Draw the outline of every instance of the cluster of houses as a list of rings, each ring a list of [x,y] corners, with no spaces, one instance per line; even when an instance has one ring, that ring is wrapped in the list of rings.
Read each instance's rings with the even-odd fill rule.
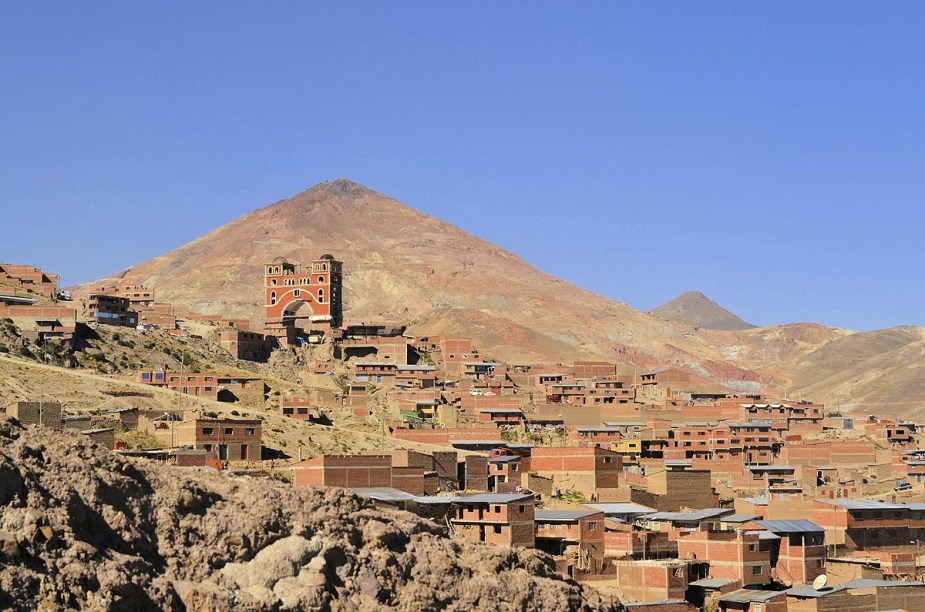
[[[259,419],[207,417],[196,411],[172,410],[144,410],[134,407],[104,409],[92,414],[86,412],[64,413],[59,402],[16,401],[5,407],[4,411],[24,424],[40,425],[59,430],[76,430],[91,440],[120,454],[142,456],[184,466],[204,466],[223,467],[226,461],[257,461],[261,460],[263,421]],[[138,431],[151,435],[160,442],[157,448],[131,449],[116,440],[116,431]]]
[[[925,449],[919,448],[919,427],[915,422],[830,410],[819,403],[723,390],[679,367],[632,374],[600,360],[547,364],[512,364],[493,361],[463,336],[410,337],[403,326],[369,323],[343,324],[341,300],[342,264],[326,254],[304,267],[280,258],[264,266],[266,325],[253,330],[248,322],[194,314],[186,317],[221,324],[220,345],[237,358],[265,362],[275,347],[330,342],[335,360],[308,362],[310,374],[348,373],[349,380],[341,392],[313,389],[279,399],[279,416],[310,422],[327,414],[374,424],[393,439],[414,448],[377,454],[328,454],[289,464],[293,485],[347,487],[376,504],[404,509],[444,524],[453,536],[499,545],[537,548],[553,556],[560,571],[581,580],[604,581],[618,589],[629,610],[668,612],[707,609],[764,612],[842,610],[925,610],[925,573],[920,550],[925,536],[925,489]],[[109,446],[114,421],[161,438],[167,450],[121,450],[187,465],[256,460],[261,456],[261,420],[205,418],[193,413],[117,411],[90,417],[23,403],[10,409],[27,421],[75,429]],[[212,372],[176,372],[159,367],[139,372],[135,381],[217,401],[263,401],[267,389],[263,379]],[[171,309],[155,302],[153,290],[129,286],[102,289],[86,298],[83,311],[101,324],[179,328]],[[0,272],[57,282],[6,266]],[[3,302],[4,309],[37,307]]]

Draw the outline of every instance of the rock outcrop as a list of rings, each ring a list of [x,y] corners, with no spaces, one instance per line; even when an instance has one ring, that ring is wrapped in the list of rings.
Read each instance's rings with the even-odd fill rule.
[[[404,512],[376,509],[343,489],[299,489],[286,484],[205,473],[116,456],[74,433],[22,426],[14,419],[0,415],[0,609],[191,610],[267,609],[396,610],[618,610],[620,604],[555,572],[551,558],[534,550],[498,548],[449,538],[441,526]]]

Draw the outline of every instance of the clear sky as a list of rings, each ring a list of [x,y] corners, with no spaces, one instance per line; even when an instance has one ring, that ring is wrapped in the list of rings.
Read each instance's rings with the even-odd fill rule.
[[[99,278],[173,249],[251,210],[292,195],[320,181],[346,176],[511,250],[546,271],[643,310],[695,288],[755,324],[809,320],[858,329],[925,323],[925,209],[925,5],[918,2],[419,2],[4,2],[0,25],[0,261],[31,263],[61,274],[65,285]]]

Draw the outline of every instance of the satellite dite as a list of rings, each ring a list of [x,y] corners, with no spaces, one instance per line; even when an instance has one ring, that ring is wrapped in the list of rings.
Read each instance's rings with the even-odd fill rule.
[[[827,583],[827,577],[824,573],[815,578],[812,584],[813,588],[818,591],[826,587]]]

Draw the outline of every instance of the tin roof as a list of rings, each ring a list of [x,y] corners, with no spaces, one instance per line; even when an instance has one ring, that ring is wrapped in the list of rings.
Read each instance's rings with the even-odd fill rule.
[[[605,515],[632,514],[641,515],[655,512],[654,508],[648,507],[637,503],[629,502],[623,503],[611,503],[587,504],[589,507],[605,513]]]
[[[717,508],[706,508],[688,512],[657,512],[643,516],[644,519],[652,521],[689,522],[703,520],[733,514],[733,509]]]
[[[414,495],[391,487],[362,487],[352,489],[355,494],[360,497],[372,499],[376,501],[390,502],[405,501],[409,501],[414,499]]]
[[[828,500],[817,500],[823,503],[827,503],[841,506],[849,510],[900,510],[908,507],[904,504],[888,503],[883,501],[862,499],[861,500],[843,499],[832,499]]]
[[[730,583],[735,582],[733,579],[715,578],[706,578],[690,583],[691,586],[696,586],[709,589],[718,589]]]
[[[525,499],[532,499],[532,495],[528,494],[508,494],[486,493],[479,493],[460,497],[456,500],[460,503],[475,503],[498,504],[504,504]]]
[[[600,513],[600,511],[592,510],[583,511],[581,510],[566,511],[552,510],[535,510],[535,522],[575,522],[582,518]]]
[[[774,533],[782,534],[799,533],[820,533],[825,531],[822,527],[811,521],[804,519],[798,519],[796,520],[756,520],[755,523]]]
[[[765,602],[778,596],[786,595],[787,591],[774,591],[751,589],[740,589],[717,597],[717,600],[723,602],[745,603],[756,602]]]

